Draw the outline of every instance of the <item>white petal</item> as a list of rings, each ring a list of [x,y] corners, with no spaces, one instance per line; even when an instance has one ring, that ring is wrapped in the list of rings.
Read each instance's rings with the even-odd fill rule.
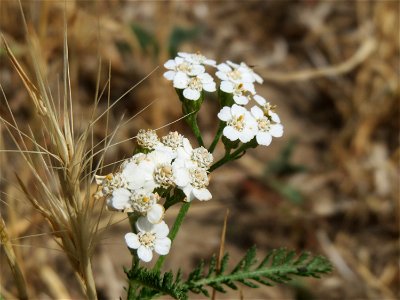
[[[152,205],[146,216],[147,216],[148,221],[153,224],[156,224],[162,221],[164,214],[165,209],[164,208],[162,205],[158,204],[153,204],[155,205]]]
[[[175,61],[171,59],[167,61],[164,65],[165,68],[173,70],[174,68],[175,70],[176,65]]]
[[[132,193],[128,190],[124,188],[117,188],[112,194],[111,203],[112,207],[118,210],[122,210],[128,207],[129,205],[129,201],[131,194]]]
[[[246,105],[248,102],[248,98],[244,96],[240,96],[234,95],[233,98],[236,103],[242,105]]]
[[[259,105],[264,106],[267,102],[265,98],[259,95],[254,95],[253,98]]]
[[[184,188],[183,186],[182,192],[183,191],[187,198],[187,200],[189,203],[192,199],[192,195],[191,195],[193,188],[190,184],[188,186],[187,184]]]
[[[283,134],[283,126],[280,124],[276,124],[271,126],[270,134],[274,137],[281,137]]]
[[[229,78],[226,73],[221,71],[217,71],[215,74],[219,79],[225,81],[229,81]]]
[[[251,141],[254,137],[255,135],[254,131],[247,128],[245,128],[241,133],[240,131],[239,138],[242,143],[246,143]]]
[[[222,81],[220,87],[221,90],[227,93],[233,93],[234,88],[234,84],[232,82],[228,81]]]
[[[155,225],[151,224],[146,217],[139,217],[135,224],[138,231],[144,232],[148,232],[152,231],[152,230]]]
[[[248,91],[252,93],[253,94],[255,94],[255,89],[254,84],[250,83],[243,83],[243,88]]]
[[[263,78],[257,74],[258,73],[253,72],[253,75],[257,83],[262,84],[263,82]]]
[[[251,109],[251,114],[257,119],[259,119],[263,117],[264,115],[263,111],[257,106],[253,106]]]
[[[200,78],[201,81],[204,85],[204,83],[208,83],[213,82],[213,78],[207,73],[203,73],[201,74],[200,74],[196,77]]]
[[[193,100],[198,100],[200,97],[200,92],[198,91],[193,89],[185,88],[183,92],[183,94],[186,99]]]
[[[201,74],[205,72],[205,70],[204,66],[196,64],[194,64],[193,66],[192,64],[191,72],[189,72],[189,75],[194,76]]]
[[[140,243],[137,235],[133,233],[127,233],[125,236],[125,241],[129,248],[134,249],[138,249],[140,245]]]
[[[216,83],[214,82],[210,82],[212,83],[207,83],[203,84],[203,89],[208,92],[215,92],[216,90]]]
[[[192,153],[193,149],[189,140],[190,139],[184,138],[183,141],[183,147],[186,153],[190,156],[192,155]]]
[[[185,168],[176,168],[178,169],[174,170],[175,184],[179,187],[183,187],[189,184],[190,182],[190,176],[189,171]]]
[[[271,135],[267,132],[258,132],[256,136],[257,143],[261,145],[267,146],[271,143],[272,139]]]
[[[211,65],[209,66],[214,66],[215,68],[216,64],[216,61],[211,59],[205,59],[204,62],[204,64]]]
[[[169,230],[168,225],[163,221],[159,223],[154,225],[152,231],[153,232],[154,232],[157,238],[164,238],[168,236]]]
[[[204,188],[200,189],[193,189],[193,193],[196,198],[201,201],[207,201],[211,199],[212,197],[212,196],[208,189]]]
[[[168,79],[166,80],[171,80],[171,82],[174,78],[176,73],[175,71],[168,71],[163,74],[164,78]]]
[[[227,64],[236,69],[240,67],[240,65],[229,60],[228,59]]]
[[[174,78],[173,85],[175,88],[182,89],[186,88],[188,84],[189,80],[189,78],[185,73],[181,72],[177,72]]]
[[[277,114],[273,112],[270,113],[271,118],[274,122],[279,123],[281,122],[279,117],[278,114]]]
[[[160,255],[165,255],[169,253],[171,245],[171,240],[168,238],[164,238],[160,239],[156,239],[155,241],[154,248],[155,252],[159,254]]]
[[[178,56],[180,56],[184,58],[187,58],[191,56],[191,54],[184,52],[178,52]]]
[[[178,65],[182,64],[185,60],[184,58],[179,57],[175,57],[175,61],[176,65]]]
[[[145,262],[149,262],[151,261],[153,256],[152,251],[151,249],[146,247],[142,245],[138,248],[137,252],[139,259]]]
[[[232,116],[238,116],[246,113],[247,111],[244,107],[234,104],[233,105],[231,109],[231,112]]]
[[[224,106],[220,111],[218,114],[218,118],[221,120],[226,122],[227,121],[231,119],[232,117],[231,112],[231,108],[227,106]]]
[[[148,193],[153,192],[155,188],[159,187],[159,185],[152,179],[153,180],[149,180],[145,181],[145,182],[142,187],[143,190]]]
[[[234,129],[234,128],[230,126],[226,126],[223,131],[223,135],[227,137],[228,139],[232,141],[236,141],[239,137],[239,135],[238,131]]]
[[[228,72],[232,71],[231,67],[229,67],[226,63],[222,63],[217,66],[218,70],[219,70],[223,72]]]

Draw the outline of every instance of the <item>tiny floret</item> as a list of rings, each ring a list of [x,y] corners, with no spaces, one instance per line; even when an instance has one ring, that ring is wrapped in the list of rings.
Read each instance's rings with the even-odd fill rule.
[[[251,109],[251,113],[255,119],[257,123],[257,127],[256,138],[258,144],[268,146],[271,142],[273,137],[281,137],[283,134],[283,126],[280,124],[275,122],[264,114],[263,110],[257,106],[253,106]]]
[[[176,57],[175,59],[171,59],[167,61],[164,65],[165,69],[170,69],[162,75],[167,79],[171,81],[175,80],[175,77],[179,74],[185,74],[189,76],[196,76],[202,73],[204,73],[205,69],[204,66],[200,65],[201,64],[192,63],[181,57]]]
[[[176,131],[168,133],[165,137],[164,135],[162,138],[162,142],[165,146],[169,147],[173,150],[175,150],[178,148],[183,146],[183,142],[184,136],[180,134]]]
[[[157,224],[153,224],[149,222],[146,218],[140,217],[136,223],[137,234],[133,233],[127,233],[125,236],[125,240],[128,247],[132,249],[136,249],[139,259],[145,262],[150,262],[153,257],[153,250],[160,255],[165,255],[169,253],[171,245],[171,241],[168,237],[169,229],[166,223],[163,221]]]
[[[174,87],[178,89],[183,89],[183,95],[186,99],[193,100],[198,100],[200,97],[203,90],[208,92],[212,92],[216,91],[216,85],[212,77],[207,73],[202,73],[198,75],[194,76],[189,76],[184,73],[180,73],[175,76],[173,83]]]
[[[211,59],[209,59],[200,53],[194,53],[178,52],[178,56],[182,57],[183,58],[187,61],[194,64],[199,64],[203,65],[216,66],[216,61]]]
[[[136,137],[138,145],[144,148],[144,149],[151,150],[155,149],[156,146],[160,144],[159,138],[154,130],[148,130],[140,129]]]

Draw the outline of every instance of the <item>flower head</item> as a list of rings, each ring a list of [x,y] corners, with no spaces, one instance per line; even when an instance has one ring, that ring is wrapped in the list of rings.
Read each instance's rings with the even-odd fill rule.
[[[192,167],[188,168],[184,166],[178,164],[174,164],[174,171],[176,175],[175,182],[178,187],[184,192],[189,202],[195,199],[202,201],[207,201],[213,197],[207,188],[209,181],[207,172],[205,169],[198,167]]]
[[[153,224],[149,222],[146,218],[141,217],[136,221],[136,226],[138,233],[127,233],[125,236],[125,241],[129,248],[133,249],[137,249],[137,254],[140,260],[146,262],[150,262],[153,257],[153,250],[160,255],[164,255],[168,254],[171,246],[171,241],[168,237],[169,229],[166,223],[163,221],[157,224]]]
[[[210,92],[216,91],[216,85],[212,77],[207,73],[202,73],[198,75],[194,76],[189,76],[186,74],[181,72],[176,75],[174,79],[174,87],[178,89],[183,89],[183,94],[186,99],[193,100],[198,100],[200,97],[203,90]]]
[[[205,69],[204,66],[200,65],[201,64],[192,63],[185,59],[181,57],[176,57],[175,59],[171,59],[167,61],[164,65],[165,69],[166,68],[170,70],[166,72],[163,75],[165,78],[172,81],[179,74],[185,74],[191,76],[196,76],[202,73],[204,73]]]
[[[136,137],[138,145],[144,148],[144,149],[151,150],[155,149],[156,146],[160,144],[160,141],[155,131],[150,129],[148,130],[140,129]]]
[[[253,106],[251,109],[251,113],[255,119],[257,123],[257,128],[256,139],[258,144],[268,146],[271,142],[273,137],[281,137],[283,134],[283,127],[281,124],[272,122],[271,119],[266,116],[265,115],[262,109],[257,106]]]
[[[250,74],[252,78],[252,82],[256,82],[260,84],[264,83],[263,82],[263,80],[261,76],[254,72],[252,68],[247,65],[246,63],[242,62],[239,64],[234,63],[230,61],[227,61],[227,65],[228,63],[233,69],[240,70],[240,72],[242,72]]]
[[[224,106],[217,115],[219,119],[226,122],[226,126],[223,131],[223,135],[227,137],[230,141],[235,141],[239,139],[243,143],[247,143],[253,139],[257,131],[257,123],[249,111],[248,111],[243,107],[235,104],[231,107]]]
[[[116,172],[118,173],[111,173],[107,175],[103,176],[97,175],[95,176],[97,185],[99,186],[99,190],[96,192],[95,196],[96,198],[107,197],[111,195],[116,189],[125,187],[127,186],[127,182],[120,172]]]
[[[182,57],[183,58],[187,61],[194,64],[208,65],[216,67],[216,61],[211,59],[209,59],[200,53],[194,53],[178,52],[178,56]]]
[[[231,67],[226,63],[222,63],[217,66],[218,71],[216,72],[216,76],[222,80],[223,81],[230,81],[237,84],[242,83],[252,83],[255,81],[253,75],[249,73],[247,69]]]
[[[175,150],[180,147],[183,147],[183,142],[184,136],[180,134],[176,131],[172,132],[170,132],[165,136],[162,137],[162,142],[165,146],[169,147],[173,150]]]
[[[276,123],[280,123],[280,119],[278,115],[274,111],[276,107],[276,105],[271,105],[268,101],[267,103],[266,99],[261,96],[257,95],[254,95],[253,99],[260,105],[263,112],[265,116],[269,117],[268,118]]]
[[[246,105],[249,101],[251,95],[255,94],[255,89],[253,84],[251,83],[235,83],[231,81],[222,81],[220,87],[221,90],[227,93],[229,93],[233,94],[233,98],[236,103],[240,105]]]
[[[183,147],[177,148],[177,157],[173,164],[174,165],[179,164],[183,166],[190,167],[196,166],[208,170],[211,165],[213,161],[213,156],[206,148],[202,147],[203,146],[193,149],[188,139],[184,137],[183,142]]]

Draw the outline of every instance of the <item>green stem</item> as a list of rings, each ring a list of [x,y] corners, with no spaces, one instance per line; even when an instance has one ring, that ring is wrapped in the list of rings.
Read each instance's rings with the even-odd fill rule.
[[[248,144],[242,144],[238,149],[231,153],[227,152],[226,152],[225,156],[215,163],[210,167],[209,172],[211,172],[220,167],[229,161],[237,159],[241,154],[249,148],[253,146],[251,143],[246,143]]]
[[[223,132],[223,130],[225,126],[225,122],[220,121],[219,124],[219,126],[215,137],[211,145],[208,150],[211,154],[214,151],[217,144]]]
[[[188,117],[188,122],[200,146],[204,146],[204,144],[199,127],[198,128],[197,117],[197,113]]]
[[[138,287],[138,286],[139,285],[134,282],[135,281],[130,279],[129,281],[129,285],[127,295],[127,299],[134,299],[135,294]],[[128,217],[132,232],[134,233],[138,232],[136,230],[135,224],[137,220],[140,216],[134,213],[128,213]],[[139,266],[139,260],[136,251],[131,251],[132,259],[131,267],[131,271],[137,267]]]
[[[192,202],[186,202],[182,204],[182,205],[174,223],[169,234],[169,238],[170,238],[172,243],[174,240],[179,230],[180,226],[181,226],[186,215],[190,207],[191,203]],[[157,261],[153,269],[153,270],[158,271],[160,270],[165,260],[166,256],[160,256]]]

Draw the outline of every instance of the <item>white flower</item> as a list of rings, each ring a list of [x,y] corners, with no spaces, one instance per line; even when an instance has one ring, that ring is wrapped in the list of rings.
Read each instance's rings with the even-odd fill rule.
[[[150,223],[156,224],[162,221],[164,214],[164,207],[158,203],[160,196],[156,193],[149,193],[143,190],[136,190],[131,195],[129,200],[132,210],[142,213],[146,216]]]
[[[178,55],[183,58],[187,61],[194,64],[198,64],[214,66],[215,68],[216,64],[216,61],[211,59],[209,59],[203,55],[199,53],[194,53],[178,52]]]
[[[253,69],[248,66],[243,62],[242,62],[239,64],[234,63],[230,61],[227,61],[227,62],[231,67],[235,69],[240,70],[240,72],[246,72],[250,74],[253,78],[253,80],[252,82],[256,81],[257,83],[262,84],[263,82],[263,80],[260,75],[259,75],[253,71]]]
[[[130,198],[132,194],[127,188],[118,188],[112,192],[112,196],[107,199],[107,205],[110,209],[114,210],[123,211],[127,211],[131,210],[130,199]]]
[[[216,72],[216,76],[222,80],[223,81],[230,81],[234,83],[252,83],[255,81],[253,76],[252,74],[248,72],[248,70],[241,68],[234,68],[230,67],[227,63],[222,63],[217,66],[218,71]]]
[[[156,194],[147,192],[142,189],[132,192],[128,189],[124,188],[117,188],[107,200],[107,205],[109,209],[120,211],[129,212],[133,212],[135,211],[147,216],[148,221],[154,224],[159,223],[163,219],[164,213],[164,207],[156,202],[161,198]]]
[[[154,130],[148,130],[140,129],[136,137],[138,145],[146,149],[151,150],[155,149],[156,146],[160,144],[159,138]]]
[[[213,156],[206,148],[202,147],[203,146],[193,149],[188,139],[184,137],[183,142],[183,147],[177,148],[177,157],[172,166],[179,164],[186,167],[191,167],[196,166],[208,170],[211,165],[213,161]]]
[[[173,150],[175,150],[180,147],[183,147],[183,142],[184,136],[180,134],[176,131],[172,132],[170,132],[165,136],[162,137],[162,142],[165,146],[169,147]]]
[[[176,185],[184,192],[189,202],[195,199],[202,201],[208,201],[213,197],[207,188],[209,181],[207,173],[205,169],[197,167],[188,168],[178,164],[174,164],[174,173],[176,174],[175,181]]]
[[[97,185],[99,186],[99,190],[96,192],[95,197],[98,198],[106,197],[110,196],[113,192],[114,191],[119,188],[125,187],[127,186],[127,182],[120,172],[118,172],[114,174],[111,173],[105,176],[96,175],[95,177]]]
[[[209,91],[207,92],[212,92],[216,91],[216,85],[212,77],[208,73],[204,73],[191,77],[184,73],[180,72],[175,76],[173,86],[178,89],[183,89],[183,94],[186,99],[193,100],[197,100],[200,98],[202,90]]]
[[[250,83],[235,83],[231,81],[222,81],[220,87],[221,90],[227,93],[231,93],[233,94],[233,98],[236,103],[242,105],[246,105],[249,101],[251,95],[256,93],[255,92],[254,84]]]
[[[270,119],[266,116],[264,114],[263,110],[256,106],[251,107],[251,113],[255,118],[258,125],[257,128],[258,130],[256,134],[256,139],[258,144],[268,146],[271,142],[273,137],[281,137],[283,134],[283,126],[280,124],[276,124],[272,123]]]
[[[169,253],[171,245],[171,241],[168,237],[169,229],[166,223],[163,221],[157,224],[151,224],[145,217],[140,217],[136,223],[136,227],[138,232],[137,234],[133,233],[127,233],[125,236],[125,241],[129,248],[133,249],[137,249],[137,254],[140,260],[146,262],[150,262],[153,257],[153,250],[160,255],[165,255]]]
[[[138,164],[132,163],[128,163],[123,170],[122,173],[128,183],[128,187],[133,190],[144,188],[145,191],[151,192],[158,187],[163,187],[165,188],[173,185],[173,175],[171,163],[173,158],[172,154],[170,152],[157,149],[147,154],[145,160],[143,160]]]
[[[247,143],[253,139],[257,131],[257,124],[256,120],[252,117],[251,113],[241,106],[235,104],[231,107],[224,106],[217,115],[219,119],[226,122],[226,126],[223,131],[223,135],[227,137],[230,141],[235,141],[239,139],[242,143]]]
[[[175,59],[171,59],[167,61],[164,65],[165,69],[166,68],[170,70],[166,72],[163,75],[165,78],[172,81],[176,76],[178,74],[182,74],[180,73],[186,74],[190,76],[195,76],[204,73],[205,69],[203,65],[191,63],[181,57],[176,57]]]
[[[261,96],[257,95],[254,95],[253,99],[261,106],[264,114],[266,116],[276,123],[280,123],[280,119],[278,115],[273,111],[276,107],[275,105],[271,105],[270,103],[266,101],[266,99]]]

